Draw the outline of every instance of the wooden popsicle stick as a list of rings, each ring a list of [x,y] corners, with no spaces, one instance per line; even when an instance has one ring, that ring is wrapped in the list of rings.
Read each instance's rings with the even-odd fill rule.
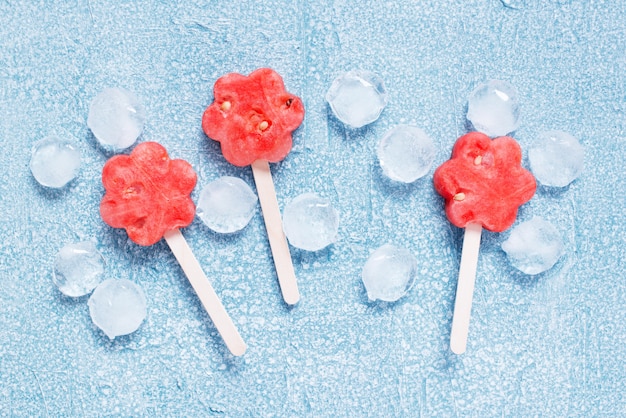
[[[236,356],[240,356],[244,354],[247,347],[232,320],[229,316],[219,298],[179,229],[175,229],[166,232],[163,236],[179,263],[207,312],[231,353]]]
[[[251,165],[265,223],[279,283],[284,301],[290,305],[294,305],[299,301],[300,297],[290,252],[282,226],[282,222],[274,185],[271,174],[269,163],[264,160],[257,160]]]
[[[471,310],[475,281],[482,229],[482,225],[475,223],[470,223],[465,228],[461,258],[456,294],[451,333],[450,342],[450,349],[456,354],[463,354],[466,350],[469,328]]]

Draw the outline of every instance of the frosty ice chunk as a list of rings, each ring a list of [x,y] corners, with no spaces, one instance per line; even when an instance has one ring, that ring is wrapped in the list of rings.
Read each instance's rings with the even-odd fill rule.
[[[404,248],[394,246],[390,244],[385,244],[372,253],[368,259],[362,271],[362,280],[366,289],[368,297],[371,301],[380,300],[390,302],[396,301],[407,293],[414,283],[417,272],[417,261],[411,252]]]
[[[136,284],[126,279],[108,279],[101,283],[95,290],[89,299],[88,304],[90,313],[93,323],[98,326],[111,340],[118,336],[129,334],[137,330],[145,318],[147,313],[147,302],[142,288]]]
[[[512,9],[522,9],[526,7],[527,5],[527,1],[529,0],[500,0],[504,7]]]
[[[79,171],[81,164],[81,153],[74,141],[53,135],[45,138],[37,142],[33,148],[30,163],[30,169],[37,182],[44,186],[54,188],[60,188],[64,186],[76,177]]]
[[[335,242],[338,236],[339,216],[337,212],[332,206],[329,200],[320,197],[314,193],[305,193],[298,196],[285,207],[283,214],[283,226],[285,234],[290,244],[298,248],[310,251],[317,251],[322,249]]]
[[[535,217],[530,220],[519,224],[512,231],[508,239],[502,243],[502,249],[505,251],[510,262],[514,267],[527,274],[532,275],[541,273],[553,267],[558,260],[564,253],[564,245],[559,231],[549,222],[540,217]]]
[[[492,137],[505,135],[515,130],[519,127],[520,119],[520,107],[516,90],[513,86],[506,82],[498,80],[491,80],[487,82],[479,85],[473,90],[468,99],[468,106],[467,119],[471,121],[475,129]]]
[[[219,233],[233,233],[241,230],[248,224],[254,214],[258,199],[247,183],[237,177],[224,176],[210,183],[202,189],[198,202],[197,209],[197,214],[204,223],[212,230]]]
[[[100,144],[105,147],[117,150],[125,149],[133,145],[143,130],[145,119],[145,109],[133,93],[121,88],[106,88],[93,99],[90,105],[87,124]]]
[[[68,296],[75,297],[83,296],[91,292],[101,281],[104,271],[104,260],[92,240],[65,245],[57,254],[54,262],[53,281],[62,293]]]
[[[359,128],[377,120],[387,103],[387,94],[383,82],[376,74],[366,71],[350,71],[335,79],[325,96],[335,116],[342,122],[354,128]]]
[[[405,125],[400,125],[387,132],[378,144],[377,155],[384,174],[391,179],[397,181],[405,183],[411,183],[425,175],[429,170],[434,160],[436,150],[432,139],[421,129],[416,127]]]
[[[554,130],[541,133],[529,150],[529,161],[532,172],[540,183],[547,186],[562,187],[567,186],[578,177],[583,169],[584,161],[584,150],[576,138],[569,134],[561,131]]]

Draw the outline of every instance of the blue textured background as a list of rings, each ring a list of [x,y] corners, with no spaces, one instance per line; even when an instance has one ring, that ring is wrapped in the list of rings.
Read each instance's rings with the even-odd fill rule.
[[[626,304],[626,193],[624,149],[626,145],[626,1],[528,0],[515,9],[498,0],[440,1],[189,1],[115,2],[79,0],[65,2],[1,0],[0,9],[0,416],[168,415],[173,416],[626,416]],[[286,161],[272,166],[281,207],[300,193],[313,191],[331,199],[341,213],[340,239],[334,246],[318,253],[292,252],[303,300],[292,310],[282,304],[260,212],[242,233],[225,237],[212,233],[197,220],[183,231],[250,347],[243,359],[230,357],[164,241],[145,249],[129,242],[124,233],[105,226],[98,215],[101,167],[107,158],[85,126],[89,102],[103,87],[121,86],[135,92],[147,106],[148,120],[141,140],[159,140],[174,157],[188,159],[200,175],[194,198],[205,184],[222,175],[237,175],[252,184],[251,171],[230,166],[199,128],[202,112],[212,99],[212,84],[222,74],[234,71],[247,73],[260,66],[270,66],[282,74],[289,90],[303,97],[308,113]],[[480,82],[490,78],[506,79],[518,88],[523,106],[523,124],[514,135],[525,149],[540,130],[561,129],[579,137],[587,152],[586,171],[570,187],[557,191],[541,188],[517,219],[541,215],[556,225],[566,241],[567,254],[551,271],[532,278],[510,268],[499,245],[509,234],[484,234],[467,354],[459,357],[448,352],[449,333],[462,234],[445,220],[441,200],[432,190],[432,173],[410,186],[396,186],[383,178],[373,151],[384,131],[402,122],[418,125],[433,137],[439,149],[435,165],[447,160],[454,140],[468,129],[465,119],[467,94]],[[144,287],[149,301],[148,319],[137,333],[110,342],[90,321],[85,297],[76,301],[62,296],[50,281],[53,258],[64,244],[94,237],[107,261],[106,277],[133,279]],[[377,122],[361,130],[347,130],[332,117],[322,97],[335,76],[354,67],[376,71],[386,82],[391,102]],[[392,305],[368,304],[359,273],[369,253],[386,241],[406,245],[419,259],[419,278],[408,296]],[[63,191],[46,191],[33,180],[28,168],[31,145],[48,133],[68,132],[79,140],[84,162],[79,178]]]

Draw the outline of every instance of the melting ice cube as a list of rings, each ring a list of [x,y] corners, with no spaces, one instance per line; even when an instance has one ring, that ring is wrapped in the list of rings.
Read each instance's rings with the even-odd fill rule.
[[[90,106],[87,123],[97,140],[106,148],[117,150],[125,149],[133,145],[143,130],[145,119],[145,109],[133,93],[121,88],[106,88],[93,99]]]
[[[528,0],[500,0],[503,5],[507,8],[514,9],[523,9],[528,4],[526,4]]]
[[[35,179],[43,186],[54,188],[59,188],[64,186],[76,177],[79,171],[81,164],[81,153],[74,141],[56,136],[49,136],[37,142],[33,148],[30,163],[30,169]]]
[[[540,183],[547,186],[563,187],[568,185],[579,176],[583,169],[584,161],[584,150],[576,138],[569,134],[564,132],[555,130],[546,132],[540,134],[529,151],[529,160],[532,172]]]
[[[372,253],[368,259],[362,271],[362,280],[366,289],[368,297],[371,301],[380,300],[390,302],[396,301],[407,293],[414,283],[417,272],[417,261],[411,252],[404,248],[395,246],[390,244],[385,244]]]
[[[367,71],[351,71],[342,75],[334,80],[330,88],[326,94],[326,99],[336,117],[342,122],[354,128],[359,128],[377,120],[387,103],[387,94],[382,80],[376,75]]]
[[[90,313],[93,323],[98,326],[111,340],[118,336],[129,334],[137,330],[145,318],[147,313],[147,302],[142,288],[136,284],[126,279],[108,279],[98,285],[89,299],[88,304]]]
[[[336,210],[334,209],[329,200],[322,198],[313,193],[305,193],[298,196],[286,206],[283,212],[283,227],[285,234],[291,245],[298,248],[310,251],[317,251],[322,249],[335,242],[338,236],[339,216]]]
[[[467,119],[471,121],[476,130],[492,137],[503,136],[515,130],[519,127],[520,119],[520,107],[517,92],[513,86],[506,82],[498,80],[491,80],[477,86],[471,93],[468,100],[468,106]]]
[[[384,174],[391,179],[397,181],[407,183],[411,183],[423,176],[428,172],[434,160],[436,150],[432,139],[421,129],[416,127],[404,125],[400,125],[388,131],[378,144],[377,155]]]
[[[53,281],[62,293],[68,296],[75,297],[84,296],[93,290],[100,282],[104,273],[104,259],[92,241],[85,241],[64,246],[57,254],[54,264]]]
[[[200,194],[197,207],[197,214],[204,223],[212,230],[219,233],[233,233],[241,230],[248,224],[254,214],[258,199],[247,183],[237,177],[224,176],[210,183],[203,188]]]
[[[510,262],[514,267],[527,274],[532,275],[541,273],[553,267],[558,260],[564,253],[564,245],[559,231],[549,222],[540,217],[535,217],[530,220],[519,224],[512,230],[508,239],[502,243],[502,249],[505,251]]]

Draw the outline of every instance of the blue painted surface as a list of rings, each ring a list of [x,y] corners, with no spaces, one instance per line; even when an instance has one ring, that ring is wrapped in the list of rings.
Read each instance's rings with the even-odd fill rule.
[[[626,2],[569,0],[507,2],[494,0],[395,2],[333,0],[236,2],[232,1],[116,2],[78,0],[70,2],[0,0],[0,372],[0,416],[626,416],[624,363],[626,359],[626,213],[624,151],[626,144]],[[286,161],[272,166],[281,207],[300,193],[312,191],[331,199],[341,213],[340,239],[333,247],[315,254],[292,250],[303,300],[292,310],[282,304],[260,212],[242,233],[226,237],[212,233],[198,219],[183,232],[250,347],[243,359],[230,357],[164,241],[146,249],[129,242],[124,232],[110,229],[99,219],[100,171],[107,158],[85,125],[90,101],[102,88],[119,85],[135,92],[147,106],[148,120],[141,141],[157,140],[175,157],[188,159],[200,175],[193,199],[204,185],[222,175],[235,175],[253,184],[250,170],[232,167],[222,159],[218,144],[208,141],[200,129],[201,114],[212,99],[212,84],[222,74],[233,71],[247,73],[260,66],[270,66],[283,74],[288,89],[303,98],[308,113]],[[479,83],[490,78],[506,79],[518,88],[523,106],[523,124],[514,135],[525,150],[540,130],[561,129],[579,138],[587,151],[587,165],[581,177],[563,191],[541,188],[520,213],[520,221],[539,214],[555,224],[565,238],[567,254],[553,269],[534,278],[510,268],[500,245],[509,233],[483,235],[468,352],[459,358],[448,351],[449,334],[462,232],[448,224],[429,175],[410,186],[397,186],[384,179],[373,153],[378,139],[390,128],[401,123],[416,124],[431,135],[439,148],[435,165],[445,162],[457,137],[469,129],[465,119],[467,94]],[[94,237],[107,261],[106,277],[131,279],[143,286],[149,300],[148,319],[136,334],[110,341],[90,321],[85,297],[75,301],[62,296],[50,281],[54,255],[64,244]],[[330,115],[322,96],[336,75],[357,67],[377,72],[386,82],[390,103],[377,122],[361,130],[347,130]],[[385,241],[406,245],[419,259],[419,278],[408,296],[392,305],[368,304],[359,273],[369,254]],[[53,192],[39,187],[28,170],[31,146],[46,134],[65,132],[79,139],[84,161],[80,175],[67,189]]]

